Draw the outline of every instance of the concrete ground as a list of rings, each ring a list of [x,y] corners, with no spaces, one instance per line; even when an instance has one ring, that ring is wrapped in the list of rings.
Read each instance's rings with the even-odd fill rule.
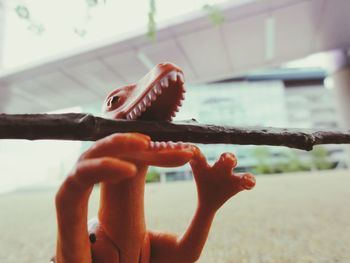
[[[202,256],[199,262],[216,262],[221,263],[242,262],[309,263],[350,262],[350,171],[324,172],[308,174],[273,175],[257,176],[257,185],[254,190],[242,193],[231,199],[218,213]],[[55,189],[38,191],[23,191],[0,196],[0,263],[48,262],[54,252],[56,232],[54,202]],[[146,185],[146,210],[147,224],[149,228],[180,233],[185,229],[195,208],[196,198],[194,182],[181,182],[175,183]],[[90,203],[90,214],[95,216],[98,205],[98,196],[96,188]]]

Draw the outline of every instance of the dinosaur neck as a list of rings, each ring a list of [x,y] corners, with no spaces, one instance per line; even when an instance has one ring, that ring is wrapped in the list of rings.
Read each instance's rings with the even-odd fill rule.
[[[100,198],[99,219],[101,225],[116,246],[126,246],[130,245],[135,247],[138,243],[142,244],[146,232],[144,210],[144,195],[145,179],[148,166],[138,166],[138,173],[134,178],[125,180],[117,184],[101,184]]]

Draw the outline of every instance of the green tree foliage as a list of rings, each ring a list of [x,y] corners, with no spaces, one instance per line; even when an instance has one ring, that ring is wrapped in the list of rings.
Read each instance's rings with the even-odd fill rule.
[[[288,149],[284,151],[279,153],[279,158],[280,160],[276,162],[272,162],[275,157],[269,147],[263,146],[259,146],[261,147],[256,147],[251,156],[257,159],[257,165],[253,171],[258,174],[285,173],[303,171],[309,171],[314,169],[318,170],[322,170],[331,169],[333,166],[332,162],[328,160],[328,154],[326,148],[319,146],[315,147],[314,150],[310,152],[309,159],[308,157],[303,160],[300,159],[300,156],[296,150]]]
[[[332,164],[327,158],[327,150],[322,146],[316,146],[311,152],[313,162],[315,166],[318,170],[324,170],[331,169],[333,165]]]
[[[154,169],[151,167],[150,167],[147,173],[146,178],[146,183],[148,183],[159,182],[160,180],[160,173],[159,173]]]
[[[42,23],[34,21],[31,17],[31,15],[29,9],[24,5],[20,5],[22,4],[18,5],[17,5],[14,10],[20,19],[24,20],[28,25],[28,29],[38,35],[42,34],[45,30],[44,25],[43,27]]]
[[[271,164],[269,163],[271,158],[271,153],[268,147],[262,146],[260,147],[256,147],[252,154],[257,160],[258,164],[255,168],[255,173],[260,174],[268,174],[273,173],[273,170]]]
[[[289,150],[289,151],[285,153],[287,158],[287,162],[285,163],[275,165],[278,166],[278,165],[282,168],[279,170],[276,171],[282,173],[285,172],[290,172],[307,171],[311,170],[311,166],[310,162],[306,161],[301,161],[296,151],[294,150]]]
[[[213,24],[214,25],[219,26],[223,24],[225,20],[225,18],[222,12],[218,7],[211,5],[206,4],[206,5],[203,6],[203,8],[207,13],[208,18]]]
[[[148,21],[148,31],[146,34],[146,35],[150,40],[155,41],[156,41],[156,33],[157,27],[155,18],[156,14],[156,4],[155,0],[149,0],[149,4]]]
[[[45,30],[45,29],[42,23],[34,22],[31,17],[30,12],[27,6],[23,5],[19,5],[14,9],[19,18],[26,20],[28,23],[28,29],[38,34],[42,34]],[[149,0],[149,6],[147,27],[148,27],[146,35],[151,41],[156,41],[157,30],[156,15],[156,0]],[[215,25],[219,26],[226,20],[221,10],[217,7],[212,5],[207,4],[203,6],[203,10],[206,11],[208,19]],[[106,4],[107,0],[85,0],[88,9],[92,8],[100,4]],[[74,32],[81,37],[85,37],[87,33],[86,28],[74,28]]]

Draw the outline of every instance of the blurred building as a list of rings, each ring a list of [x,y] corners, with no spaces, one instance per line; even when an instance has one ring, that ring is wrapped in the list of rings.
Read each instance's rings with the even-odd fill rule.
[[[337,110],[336,99],[334,92],[334,90],[325,88],[322,80],[319,82],[316,81],[312,83],[301,82],[296,85],[290,84],[286,89],[286,104],[288,111],[288,123],[290,127],[303,128],[332,130],[341,128],[341,119]],[[340,168],[346,168],[350,164],[346,152],[346,146],[342,145],[323,145],[322,147],[327,150],[327,158],[334,165],[331,167]],[[304,158],[308,158],[309,153],[303,152],[298,153]]]
[[[244,78],[230,80],[204,85],[189,86],[186,100],[182,109],[176,119],[180,120],[194,118],[201,123],[238,126],[262,126],[316,129],[320,130],[325,129],[329,130],[340,128],[340,120],[336,105],[334,90],[326,88],[324,84],[325,72],[321,70],[298,70],[276,69],[248,75]],[[283,172],[280,167],[289,165],[289,162],[296,162],[303,166],[298,169],[315,170],[319,169],[315,163],[315,154],[308,152],[279,147],[228,145],[199,145],[207,157],[209,162],[213,163],[223,152],[228,151],[234,152],[239,162],[237,171],[250,171],[260,173],[256,169],[261,161],[269,168],[271,173]],[[344,145],[325,145],[321,147],[324,160],[330,165],[323,169],[344,169],[349,165]],[[190,178],[190,168],[186,166],[181,169],[157,169],[162,175],[161,181],[186,180]],[[259,157],[259,151],[261,147],[265,150],[265,156]],[[298,171],[297,167],[292,171]]]

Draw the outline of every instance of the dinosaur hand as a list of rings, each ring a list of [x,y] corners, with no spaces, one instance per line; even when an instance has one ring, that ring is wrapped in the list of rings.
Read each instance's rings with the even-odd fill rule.
[[[130,152],[134,153],[148,149],[150,141],[150,137],[146,135],[139,133],[116,133],[118,134],[113,134],[97,141],[94,145],[81,156],[79,160],[84,160],[93,158],[106,157],[119,157],[126,152]]]
[[[230,153],[223,153],[217,162],[213,166],[209,166],[203,154],[197,149],[190,164],[192,168],[197,187],[199,201],[199,205],[211,209],[215,211],[221,207],[227,200],[239,192],[246,189],[247,190],[252,189],[255,185],[255,178],[250,173],[238,174],[233,173],[233,169],[236,165],[237,161],[234,155]]]
[[[133,163],[136,165],[150,165],[164,167],[174,167],[181,166],[190,161],[193,155],[193,149],[191,144],[178,142],[152,142],[149,136],[138,133],[126,133],[124,134],[114,134],[98,141],[86,152],[81,156],[80,160],[103,157],[109,157],[116,158]]]
[[[83,190],[91,188],[95,184],[101,182],[112,182],[116,183],[120,181],[131,177],[135,175],[137,171],[137,168],[134,164],[118,158],[118,153],[128,150],[138,151],[147,148],[150,140],[147,136],[140,134],[114,134],[98,141],[88,150],[83,154],[82,154],[74,168],[63,184],[58,192],[57,197],[62,204],[62,200],[69,200],[70,193],[74,193],[79,190]],[[70,189],[74,189],[74,191],[65,191]]]

